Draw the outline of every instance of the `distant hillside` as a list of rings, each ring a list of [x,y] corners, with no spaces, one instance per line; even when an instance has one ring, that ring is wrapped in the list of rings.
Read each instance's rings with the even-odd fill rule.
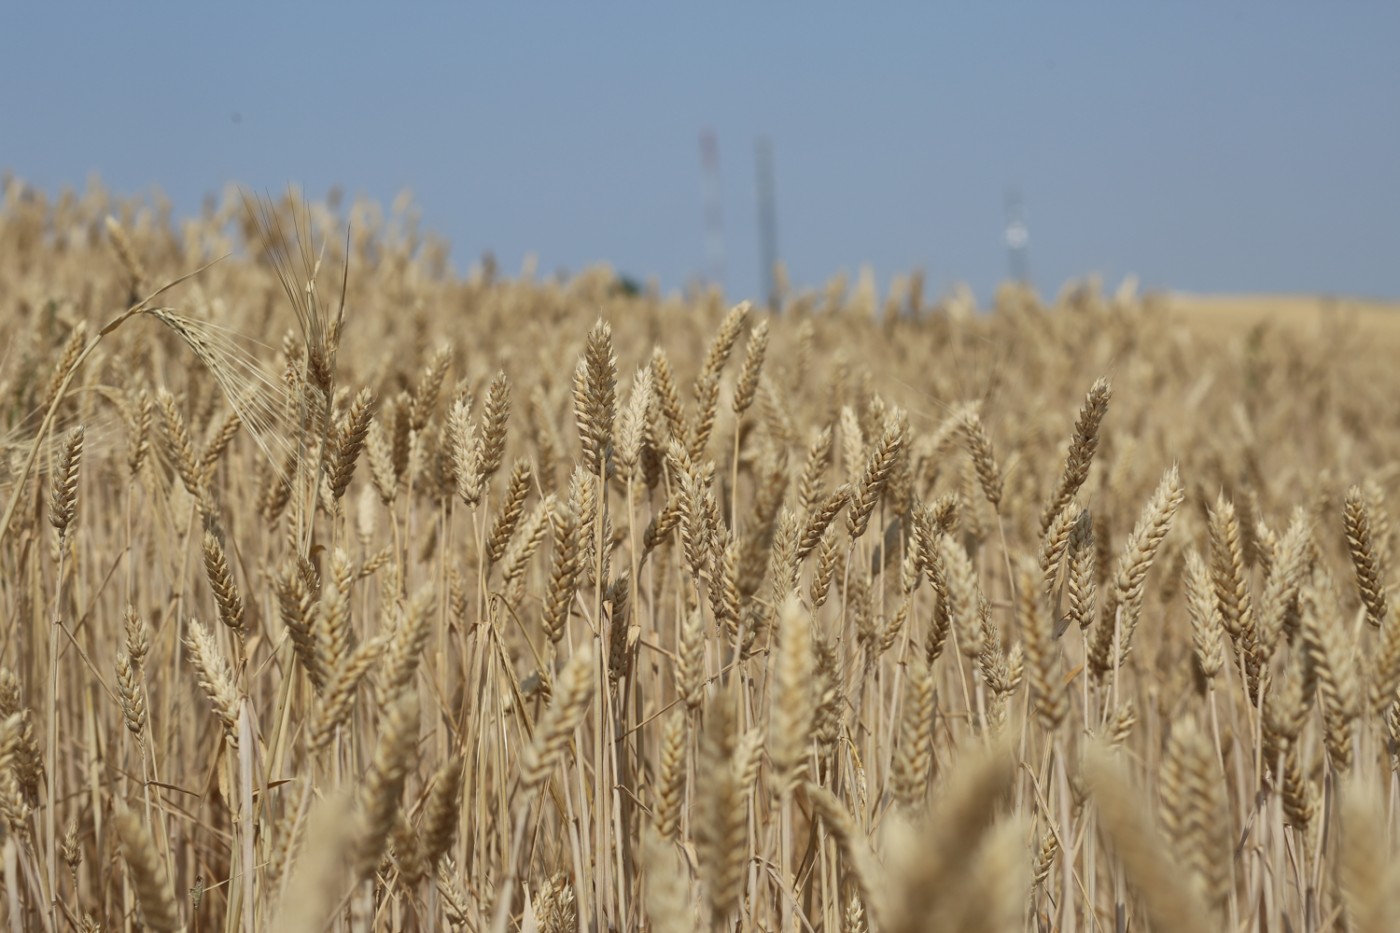
[[[1387,348],[1400,347],[1400,302],[1337,296],[1302,295],[1224,295],[1181,293],[1168,294],[1167,300],[1174,313],[1207,333],[1217,328],[1222,336],[1240,333],[1261,325],[1278,327],[1314,329],[1320,333],[1339,327],[1364,333]]]

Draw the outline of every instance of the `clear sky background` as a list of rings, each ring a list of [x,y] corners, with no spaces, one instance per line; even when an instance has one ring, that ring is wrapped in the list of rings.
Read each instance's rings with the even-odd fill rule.
[[[699,132],[712,127],[720,147],[729,295],[759,293],[754,147],[760,134],[773,141],[780,253],[799,287],[870,262],[883,288],[890,276],[922,266],[934,293],[966,280],[983,299],[1008,269],[1002,237],[1006,189],[1020,188],[1030,229],[1030,276],[1044,292],[1085,273],[1138,274],[1144,285],[1203,291],[1325,292],[1400,298],[1400,3],[1271,2],[822,4],[526,3],[494,6],[399,4],[13,4],[0,29],[0,166],[49,191],[82,186],[93,171],[123,195],[161,189],[186,213],[231,181],[276,193],[295,182],[317,197],[334,185],[387,202],[411,188],[426,227],[448,237],[459,269],[490,249],[509,272],[534,252],[544,273],[605,260],[627,274],[675,289],[705,271]]]

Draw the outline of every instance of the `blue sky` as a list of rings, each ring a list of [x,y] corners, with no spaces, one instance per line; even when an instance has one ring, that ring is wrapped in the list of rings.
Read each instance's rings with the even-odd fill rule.
[[[1030,275],[1044,292],[1087,272],[1195,291],[1331,292],[1400,298],[1400,4],[1275,3],[1122,3],[808,4],[537,3],[501,5],[286,4],[21,4],[7,12],[0,50],[0,165],[47,190],[83,185],[90,172],[127,195],[162,188],[184,212],[231,180],[274,193],[295,182],[316,196],[336,184],[385,202],[411,188],[426,227],[447,236],[462,269],[488,248],[510,272],[534,252],[544,273],[606,259],[624,273],[675,289],[705,270],[699,132],[710,126],[719,139],[726,232],[726,287],[733,298],[759,292],[754,140],[769,136],[775,155],[780,254],[800,287],[870,262],[883,289],[890,276],[921,266],[934,293],[966,280],[984,298],[1008,268],[1002,236],[1005,191],[1020,187],[1030,227]]]

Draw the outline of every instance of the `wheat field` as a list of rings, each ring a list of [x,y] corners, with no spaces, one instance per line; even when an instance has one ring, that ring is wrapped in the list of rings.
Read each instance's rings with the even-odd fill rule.
[[[633,294],[606,268],[548,280],[482,266],[461,277],[401,210],[228,195],[185,222],[160,203],[121,200],[98,188],[50,199],[9,178],[0,210],[0,488],[5,508],[0,530],[0,930],[463,930],[481,933],[1060,931],[1390,930],[1400,902],[1394,838],[1400,707],[1400,604],[1388,597],[1400,445],[1390,353],[1343,313],[1229,323],[1167,297],[1069,287],[1051,304],[1007,286],[984,315],[961,296],[931,301],[916,276],[894,281],[884,300],[840,278],[771,312],[707,293]]]

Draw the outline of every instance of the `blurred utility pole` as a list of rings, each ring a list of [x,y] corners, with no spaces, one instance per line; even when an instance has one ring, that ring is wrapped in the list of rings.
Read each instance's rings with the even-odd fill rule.
[[[1008,280],[1024,285],[1029,283],[1028,258],[1028,231],[1024,214],[1024,206],[1020,190],[1015,187],[1007,189],[1005,201],[1005,229],[1004,238],[1008,253]]]
[[[765,294],[770,310],[779,311],[781,297],[778,293],[776,270],[778,261],[777,222],[772,147],[768,137],[760,137],[756,144],[757,195],[758,209],[759,257]]]
[[[709,284],[724,290],[725,266],[722,196],[720,181],[719,158],[717,139],[714,130],[707,128],[702,131],[700,138],[703,178],[704,221],[705,234],[706,276]]]

